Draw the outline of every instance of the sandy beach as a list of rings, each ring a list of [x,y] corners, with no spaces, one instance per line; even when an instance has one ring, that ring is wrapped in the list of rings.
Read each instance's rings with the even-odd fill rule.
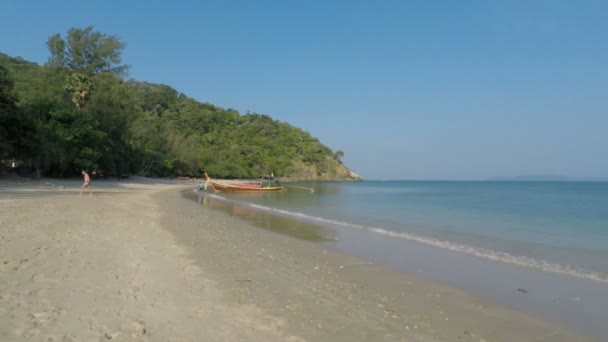
[[[36,180],[0,180],[0,341],[320,341],[589,341],[593,340],[536,317],[515,311],[459,289],[453,288],[413,275],[399,272],[307,242],[259,228],[218,211],[210,210],[183,196],[182,191],[193,188],[192,184],[136,178],[128,181],[92,181],[94,196],[78,196],[80,181]]]

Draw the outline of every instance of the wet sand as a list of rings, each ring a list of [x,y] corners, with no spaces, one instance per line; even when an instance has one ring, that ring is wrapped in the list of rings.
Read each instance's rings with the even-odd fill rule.
[[[505,341],[585,341],[590,339],[532,316],[511,310],[463,291],[377,265],[328,249],[324,246],[258,228],[223,213],[205,208],[181,195],[180,190],[193,186],[139,179],[126,182],[93,182],[94,196],[79,196],[79,181],[0,181],[0,340],[69,341],[137,340],[142,341]]]

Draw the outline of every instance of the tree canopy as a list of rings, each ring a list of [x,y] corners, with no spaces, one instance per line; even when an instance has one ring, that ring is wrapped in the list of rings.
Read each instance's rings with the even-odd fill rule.
[[[16,103],[17,102],[13,87],[13,81],[6,68],[0,65],[0,159],[5,158],[13,157],[17,148],[20,144],[19,137],[19,112]]]
[[[121,52],[125,45],[117,37],[93,31],[93,26],[82,29],[70,29],[65,40],[58,34],[51,36],[47,44],[50,54],[49,62],[43,66],[0,53],[0,159],[6,170],[8,158],[19,161],[19,172],[36,176],[67,176],[79,173],[80,169],[94,170],[99,175],[113,176],[128,173],[150,176],[201,175],[204,170],[214,177],[239,178],[253,178],[272,173],[280,177],[311,180],[351,180],[351,172],[341,163],[342,151],[334,153],[307,132],[262,114],[250,113],[243,115],[236,111],[196,101],[166,85],[122,79],[128,67],[121,65]]]
[[[122,60],[121,54],[126,44],[120,40],[117,36],[104,34],[94,31],[94,26],[90,26],[83,29],[73,28],[69,29],[65,39],[58,33],[49,37],[47,44],[50,54],[48,62],[49,66],[64,68],[82,73],[89,76],[103,72],[107,72],[121,76],[127,72],[128,66],[120,64]]]

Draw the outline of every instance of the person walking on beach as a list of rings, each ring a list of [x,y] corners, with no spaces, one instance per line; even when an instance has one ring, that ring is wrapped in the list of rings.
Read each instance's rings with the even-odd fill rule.
[[[81,187],[81,192],[79,196],[83,196],[82,195],[85,189],[89,189],[88,190],[91,197],[93,195],[90,188],[90,177],[86,171],[85,170],[81,170],[83,171],[81,172],[84,178],[84,182],[82,188]]]

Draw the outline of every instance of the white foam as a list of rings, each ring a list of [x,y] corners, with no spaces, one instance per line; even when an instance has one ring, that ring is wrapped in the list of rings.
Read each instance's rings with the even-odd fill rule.
[[[608,283],[608,273],[594,272],[572,266],[558,264],[523,256],[517,256],[507,253],[494,251],[482,248],[469,246],[433,238],[406,233],[390,231],[380,228],[371,228],[368,230],[377,233],[415,241],[424,244],[467,254],[486,259],[512,264],[539,269],[545,271],[579,277]]]

